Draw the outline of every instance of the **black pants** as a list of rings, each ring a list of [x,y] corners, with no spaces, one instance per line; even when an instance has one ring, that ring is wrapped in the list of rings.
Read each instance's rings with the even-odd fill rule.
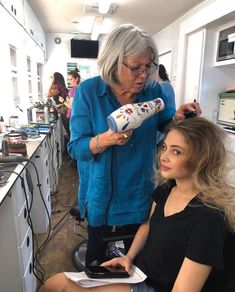
[[[86,256],[86,265],[90,264],[95,261],[97,261],[97,263],[100,263],[106,260],[105,254],[106,255],[107,242],[103,242],[103,238],[107,231],[111,231],[112,227],[104,226],[96,227],[92,227],[88,225],[88,240]],[[137,232],[138,228],[139,228],[140,224],[129,224],[131,225],[127,225],[119,227],[123,232],[132,234]],[[126,253],[128,251],[132,243],[133,239],[125,239],[123,241]]]

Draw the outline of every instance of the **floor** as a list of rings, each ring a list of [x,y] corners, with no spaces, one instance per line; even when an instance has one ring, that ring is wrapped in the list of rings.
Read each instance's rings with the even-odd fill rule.
[[[44,244],[47,234],[38,234],[37,238],[39,249],[39,254],[38,258],[40,265],[37,267],[44,272],[44,280],[56,273],[64,271],[76,271],[72,263],[71,258],[72,251],[76,245],[86,237],[86,223],[82,223],[83,228],[79,227],[76,220],[68,213],[72,205],[77,203],[77,192],[78,182],[77,169],[71,166],[71,161],[66,156],[59,174],[59,180],[58,193],[51,195],[52,203],[52,210],[50,240],[45,244]],[[43,246],[43,248],[39,247]]]

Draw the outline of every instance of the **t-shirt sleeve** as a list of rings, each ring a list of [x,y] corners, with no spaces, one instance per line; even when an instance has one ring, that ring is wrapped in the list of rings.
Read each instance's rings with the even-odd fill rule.
[[[223,269],[223,250],[226,237],[227,233],[226,227],[224,219],[221,214],[214,212],[216,213],[209,213],[199,219],[196,223],[192,228],[190,233],[187,247],[186,252],[186,257],[196,262],[207,265],[211,266],[216,269]]]
[[[153,200],[157,203],[165,197],[166,195],[167,190],[166,189],[164,185],[160,185],[153,191],[152,196]]]
[[[175,180],[171,180],[163,184],[157,186],[157,188],[153,191],[152,196],[153,199],[157,204],[161,198],[161,200],[165,199],[166,195],[167,197],[173,187],[176,185]]]

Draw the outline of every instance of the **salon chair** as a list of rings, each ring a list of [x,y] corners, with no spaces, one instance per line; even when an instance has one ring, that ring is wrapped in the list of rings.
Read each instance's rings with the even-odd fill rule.
[[[135,233],[129,233],[125,230],[124,230],[120,227],[116,227],[111,230],[112,231],[105,232],[103,239],[104,242],[109,243],[106,253],[107,253],[107,260],[112,258],[114,257],[121,256],[125,253],[125,249],[121,247],[116,247],[118,246],[114,243],[127,239],[133,239],[135,235]],[[77,245],[76,245],[72,252],[71,258],[74,266],[78,271],[83,271],[85,263],[85,259],[87,244],[87,239],[86,239],[82,241]],[[75,206],[70,209],[70,215],[74,217],[80,226],[81,226],[81,222],[83,222],[86,220],[80,216],[80,211],[78,206]],[[97,265],[100,263],[96,261],[92,264]]]
[[[224,251],[224,270],[222,271],[215,271],[211,273],[209,277],[211,277],[213,281],[210,281],[211,285],[208,285],[209,281],[205,285],[202,291],[202,292],[206,291],[221,292],[235,292],[235,233],[230,232],[226,241]]]

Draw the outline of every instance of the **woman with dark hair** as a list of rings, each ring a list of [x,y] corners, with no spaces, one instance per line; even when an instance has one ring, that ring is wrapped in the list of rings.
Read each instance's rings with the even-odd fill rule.
[[[75,94],[75,92],[77,88],[80,83],[81,79],[79,72],[80,72],[78,68],[75,68],[75,69],[69,72],[68,73],[68,77],[67,77],[69,84],[70,82],[71,88],[69,91],[69,94],[67,100],[63,97],[61,96],[59,97],[59,101],[65,105],[67,109],[67,117],[69,121],[71,115],[71,111],[73,98]]]
[[[60,97],[62,97],[65,101],[68,95],[68,90],[65,84],[65,82],[64,78],[62,74],[58,72],[56,72],[51,76],[52,82],[49,88],[47,96],[53,98],[56,104],[57,110],[60,115],[61,115],[62,121],[64,128],[68,135],[69,135],[70,131],[69,130],[69,123],[67,117],[67,110],[64,104],[60,101]]]
[[[62,74],[58,72],[55,72],[51,77],[52,81],[48,91],[47,97],[53,97],[54,100],[56,104],[60,104],[62,103],[58,100],[60,96],[66,99],[66,98],[68,94],[68,90],[66,87],[64,78]]]
[[[158,76],[157,81],[160,85],[162,89],[162,91],[166,98],[169,103],[170,104],[175,107],[175,93],[170,81],[168,74],[164,66],[165,65],[160,64],[158,68]],[[157,134],[157,144],[159,144],[162,140],[164,138],[164,134],[160,131],[158,131]]]
[[[175,106],[175,95],[174,90],[171,84],[170,85],[170,80],[167,72],[164,66],[165,65],[160,64],[159,66],[158,73],[158,82],[161,86],[164,95],[165,95],[167,99],[171,104]]]

